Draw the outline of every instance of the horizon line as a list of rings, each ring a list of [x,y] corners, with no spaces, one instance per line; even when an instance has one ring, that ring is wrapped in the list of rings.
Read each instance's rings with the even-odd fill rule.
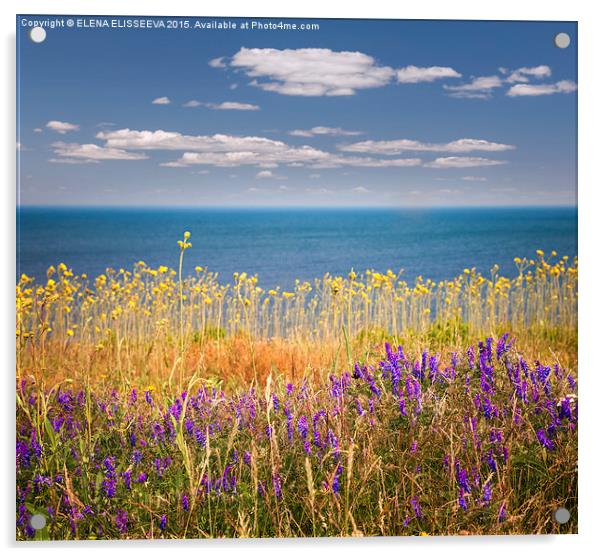
[[[319,209],[358,210],[395,210],[402,209],[406,210],[421,209],[491,209],[495,208],[506,209],[544,208],[565,208],[578,209],[578,203],[573,204],[533,204],[513,205],[497,204],[475,205],[376,205],[369,206],[353,205],[196,205],[192,206],[176,205],[127,205],[99,204],[91,205],[85,204],[79,205],[39,204],[16,204],[16,210],[25,209],[94,209],[149,210],[227,210],[232,209],[243,210],[287,209],[312,210]]]

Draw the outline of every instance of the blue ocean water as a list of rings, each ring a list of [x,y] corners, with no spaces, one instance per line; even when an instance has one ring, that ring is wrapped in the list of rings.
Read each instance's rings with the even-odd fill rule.
[[[152,266],[165,265],[177,268],[179,253],[177,242],[186,230],[191,232],[193,247],[186,252],[184,271],[191,274],[197,264],[219,273],[220,281],[229,282],[234,272],[258,273],[260,285],[290,287],[296,278],[311,280],[326,273],[345,274],[352,268],[359,270],[370,268],[380,271],[404,269],[405,278],[411,280],[420,275],[438,280],[453,277],[469,266],[486,273],[497,262],[503,273],[515,274],[514,257],[533,257],[537,248],[572,257],[577,254],[577,208],[468,208],[424,209],[175,209],[52,208],[27,207],[17,210],[17,271],[43,280],[48,266],[64,262],[76,272],[96,276],[108,268],[129,268],[140,259]]]

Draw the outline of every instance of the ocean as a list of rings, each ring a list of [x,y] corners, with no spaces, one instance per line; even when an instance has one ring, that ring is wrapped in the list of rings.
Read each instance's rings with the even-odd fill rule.
[[[240,209],[189,209],[73,208],[21,207],[17,213],[17,277],[23,273],[44,281],[47,267],[63,262],[77,273],[86,273],[91,277],[103,273],[107,267],[131,269],[134,263],[141,260],[154,267],[164,265],[177,268],[179,253],[177,242],[186,230],[191,232],[192,248],[185,253],[184,273],[193,273],[195,265],[208,266],[224,282],[230,281],[234,272],[258,273],[259,284],[267,288],[278,286],[290,288],[296,279],[309,280],[327,274],[346,274],[351,270],[404,270],[403,276],[411,282],[417,275],[438,280],[454,277],[470,266],[486,274],[496,262],[507,276],[516,273],[513,257],[534,257],[537,249],[574,257],[577,253],[577,208],[548,208],[339,209],[290,208]]]

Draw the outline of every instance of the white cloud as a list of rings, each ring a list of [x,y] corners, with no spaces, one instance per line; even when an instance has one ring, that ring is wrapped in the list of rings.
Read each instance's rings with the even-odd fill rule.
[[[281,185],[275,188],[263,187],[261,188],[252,186],[247,188],[246,191],[250,193],[257,193],[274,195],[275,194],[282,194],[282,193],[290,190],[290,188],[285,185]]]
[[[235,136],[220,134],[209,136],[199,135],[195,136],[161,130],[132,130],[126,129],[100,131],[95,137],[105,141],[105,146],[89,145],[58,145],[63,152],[57,154],[63,157],[99,159],[137,159],[146,157],[130,151],[153,150],[182,151],[178,159],[162,163],[166,167],[186,167],[200,165],[222,167],[253,166],[264,169],[257,174],[257,178],[278,177],[270,169],[281,165],[322,169],[347,167],[368,168],[397,168],[422,166],[421,158],[378,158],[370,156],[352,156],[324,151],[307,145],[292,146],[281,141],[255,136]],[[362,142],[342,147],[344,151],[394,155],[406,151],[447,152],[465,153],[477,150],[495,152],[510,150],[515,146],[476,139],[462,139],[443,144],[427,143],[406,140],[375,142]],[[452,156],[438,158],[424,166],[436,168],[458,168],[497,165],[505,162],[477,157],[459,157]]]
[[[234,136],[219,134],[211,136],[196,136],[184,135],[177,132],[121,129],[121,130],[98,132],[96,138],[106,141],[106,148],[138,150],[162,150],[185,151],[178,160],[161,164],[167,167],[182,167],[192,165],[210,165],[223,167],[249,165],[264,167],[275,167],[281,164],[322,168],[334,168],[344,166],[371,167],[392,167],[417,166],[421,164],[421,160],[416,158],[388,159],[384,160],[367,157],[348,157],[320,150],[310,146],[291,146],[283,142],[261,137],[247,136]]]
[[[462,77],[460,73],[450,67],[433,66],[429,67],[419,67],[412,65],[396,70],[397,79],[399,83],[409,83],[432,82],[438,79],[447,78],[457,78]]]
[[[209,61],[209,66],[215,68],[224,68],[227,66],[224,62],[224,57],[218,57],[220,58],[216,58]]]
[[[531,84],[518,84],[514,85],[507,91],[506,95],[511,97],[520,96],[536,96],[549,95],[559,93],[571,93],[577,90],[577,85],[573,81],[563,80],[555,83],[547,84],[539,84],[535,85]]]
[[[80,125],[55,120],[47,121],[46,127],[60,134],[65,134],[65,133],[79,130]]]
[[[506,79],[507,82],[512,83],[525,83],[529,82],[530,78],[534,77],[539,79],[551,76],[551,70],[549,66],[545,65],[540,65],[533,67],[524,67],[514,70]]]
[[[195,108],[201,106],[202,103],[196,100],[191,100],[186,102],[181,106],[188,108]]]
[[[487,181],[487,177],[477,176],[464,176],[460,178],[464,181],[475,182],[483,182]]]
[[[450,96],[458,98],[476,98],[483,99],[490,98],[493,90],[504,85],[502,80],[498,75],[474,77],[471,82],[460,85],[444,85],[444,89],[450,91]]]
[[[480,139],[471,139],[465,138],[446,143],[426,143],[418,141],[406,139],[376,141],[370,140],[339,146],[339,149],[346,152],[363,152],[367,153],[391,155],[399,154],[403,152],[441,152],[464,153],[475,151],[480,151],[497,152],[510,150],[516,148],[512,145],[492,142]]]
[[[98,160],[88,159],[63,158],[62,158],[52,158],[47,160],[49,162],[59,164],[75,165],[90,164],[92,163],[97,164],[100,162]]]
[[[371,192],[371,190],[363,186],[359,186],[352,188],[352,191],[358,193],[367,193]]]
[[[276,174],[270,170],[262,170],[255,175],[255,179],[265,179],[280,180],[284,180],[289,179],[285,176],[283,176]],[[281,185],[279,189],[289,189],[285,185]]]
[[[96,137],[107,142],[106,146],[125,149],[160,150],[173,150],[203,152],[224,152],[228,151],[271,152],[286,150],[288,146],[283,142],[261,137],[251,136],[234,136],[222,134],[206,135],[184,135],[180,133],[161,130],[150,131],[146,130],[133,130],[126,128],[120,130],[99,132]]]
[[[214,103],[207,103],[206,106],[212,109],[217,110],[248,110],[253,111],[260,110],[260,107],[257,105],[245,103],[233,102],[223,102],[218,104]]]
[[[490,166],[504,164],[507,162],[505,161],[496,160],[478,157],[457,157],[454,156],[450,157],[443,157],[437,158],[433,161],[430,162],[424,165],[430,168],[463,168],[485,166]]]
[[[284,164],[293,167],[308,167],[317,169],[336,168],[347,166],[373,168],[398,167],[408,167],[421,165],[421,159],[416,158],[390,159],[376,159],[368,157],[351,157],[339,156],[305,146],[300,148],[289,148],[283,151],[267,153],[261,153],[245,151],[241,152],[219,152],[203,153],[185,152],[178,160],[161,164],[168,167],[183,167],[191,165],[209,165],[225,167],[248,165],[263,167]]]
[[[319,194],[330,194],[334,193],[334,190],[327,188],[307,188],[304,190],[308,193]]]
[[[345,96],[355,94],[357,90],[381,87],[389,83],[396,72],[391,67],[379,66],[371,56],[358,52],[341,51],[337,52],[322,48],[287,49],[281,50],[270,48],[246,48],[242,47],[231,59],[229,63],[230,67],[241,68],[252,79],[251,84],[265,90],[285,95],[314,96]]]
[[[328,157],[310,166],[317,169],[337,168],[345,166],[371,168],[404,167],[411,167],[420,166],[423,161],[419,158],[381,159],[377,159],[369,157],[353,157],[330,155]]]
[[[304,130],[299,129],[288,132],[290,136],[307,137],[313,137],[317,135],[344,136],[355,136],[360,135],[364,132],[356,131],[350,131],[337,127],[335,128],[331,127],[319,126],[315,126],[310,129]]]
[[[43,131],[43,129],[38,127],[39,128],[35,128],[34,127],[33,132],[38,133],[42,133]]]
[[[104,147],[93,144],[82,144],[72,143],[56,142],[52,144],[55,155],[69,159],[81,159],[85,161],[120,160],[139,160],[149,158],[141,153],[135,153],[116,148]]]
[[[167,105],[171,103],[171,100],[166,96],[162,96],[164,97],[159,97],[154,99],[152,102],[152,104],[159,105]]]
[[[225,152],[221,151],[207,152],[184,152],[178,160],[162,164],[169,167],[177,167],[193,165],[209,165],[223,167],[230,167],[248,165],[263,167],[274,167],[280,164],[298,163],[302,165],[311,164],[329,157],[328,153],[305,146],[300,148],[286,148],[274,151],[231,151]]]

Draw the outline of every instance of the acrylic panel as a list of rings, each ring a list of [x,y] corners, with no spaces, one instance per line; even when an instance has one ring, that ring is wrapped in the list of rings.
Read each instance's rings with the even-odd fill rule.
[[[556,534],[577,532],[577,74],[577,24],[573,22],[298,19],[22,15],[17,17],[16,526],[17,540],[150,539],[269,537]]]

